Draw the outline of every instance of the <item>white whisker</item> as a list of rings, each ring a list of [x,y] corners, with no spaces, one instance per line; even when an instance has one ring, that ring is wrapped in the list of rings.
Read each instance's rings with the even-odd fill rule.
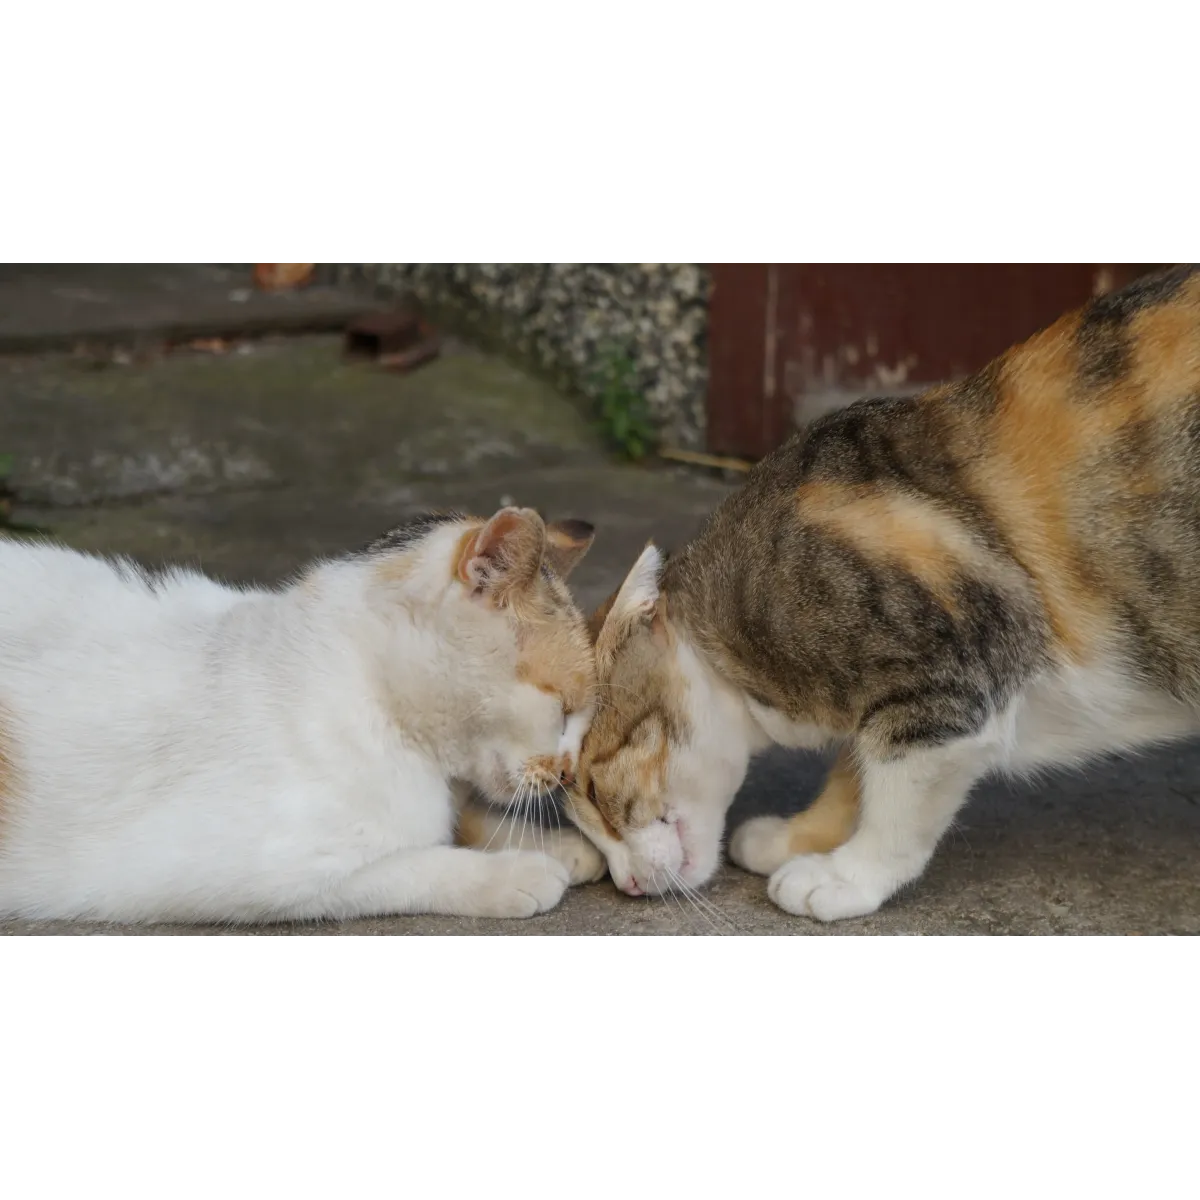
[[[508,823],[508,836],[506,840],[506,849],[512,849],[512,843],[514,831],[518,831],[517,818],[524,810],[525,800],[526,780],[522,778],[514,794],[513,803],[513,812],[512,817]],[[523,826],[518,833],[516,849],[520,850],[523,838]]]
[[[514,794],[505,805],[501,816],[486,844],[483,848],[484,853],[489,851],[498,834],[508,823],[510,814],[516,797],[515,791]]]
[[[543,822],[544,806],[544,786],[542,780],[538,779],[535,784],[536,810],[536,832],[535,836],[540,835],[541,844],[540,849],[542,853],[546,855],[546,828]]]
[[[687,884],[677,872],[671,871],[671,877],[687,898],[697,907],[698,911],[706,912],[733,931],[740,934],[743,932],[737,924],[716,905],[701,894],[698,890]]]
[[[652,868],[650,882],[652,890],[658,893],[666,908],[674,914],[669,901],[673,900],[678,911],[678,919],[679,927],[686,933],[691,933],[691,917],[667,880],[665,888],[659,885],[657,869]]]
[[[669,885],[674,893],[678,888],[678,893],[689,903],[694,911],[708,927],[713,934],[720,934],[720,929],[709,914],[696,900],[677,873],[669,869],[667,871]]]
[[[522,798],[519,833],[517,841],[518,850],[524,850],[525,833],[528,822],[532,787],[531,781],[527,778],[523,778],[521,792]]]

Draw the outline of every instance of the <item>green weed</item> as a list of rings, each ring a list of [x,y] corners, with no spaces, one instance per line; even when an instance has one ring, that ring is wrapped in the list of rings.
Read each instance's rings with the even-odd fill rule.
[[[633,461],[641,460],[654,449],[657,442],[657,431],[647,402],[640,388],[636,365],[627,350],[618,344],[609,343],[599,350],[589,377],[589,391],[595,396],[600,428],[606,438],[615,449]]]

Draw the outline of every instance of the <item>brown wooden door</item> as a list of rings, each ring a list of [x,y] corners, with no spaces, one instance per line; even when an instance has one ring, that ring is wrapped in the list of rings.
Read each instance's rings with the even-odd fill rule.
[[[1152,268],[1142,264],[712,264],[713,287],[709,328],[708,446],[711,452],[757,458],[772,450],[799,424],[866,395],[903,394],[970,373],[1077,305]]]

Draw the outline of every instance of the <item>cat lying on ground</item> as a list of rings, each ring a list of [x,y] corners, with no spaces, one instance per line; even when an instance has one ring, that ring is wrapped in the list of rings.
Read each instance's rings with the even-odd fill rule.
[[[576,521],[548,526],[531,510],[508,508],[487,521],[457,516],[419,518],[354,556],[317,563],[280,590],[228,587],[184,569],[159,575],[58,547],[0,540],[0,914],[20,917],[253,922],[411,913],[526,918],[556,905],[571,877],[594,878],[598,856],[574,834],[550,838],[551,854],[512,848],[500,829],[494,854],[451,844],[458,819],[461,842],[478,842],[498,830],[462,807],[468,786],[501,803],[551,789],[573,769],[594,708],[595,674],[590,636],[562,580],[592,544],[592,528]]]

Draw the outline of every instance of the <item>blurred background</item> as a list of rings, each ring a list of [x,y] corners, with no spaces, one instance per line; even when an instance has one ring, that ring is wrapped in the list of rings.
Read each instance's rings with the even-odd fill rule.
[[[285,579],[309,559],[357,548],[419,510],[458,507],[484,516],[511,502],[595,523],[598,541],[571,582],[589,607],[609,595],[648,538],[677,546],[742,479],[746,468],[806,421],[867,394],[901,394],[968,373],[1073,307],[1154,268],[1130,264],[0,264],[0,524],[13,533],[44,533],[77,548],[129,555],[149,565],[187,562],[223,579],[268,582]],[[1200,898],[1192,884],[1200,842],[1200,756],[1188,750],[1035,789],[986,788],[970,809],[954,852],[941,855],[921,888],[919,916],[901,904],[862,924],[862,931],[1200,931]],[[771,755],[756,768],[737,811],[797,811],[816,791],[823,763],[813,757]],[[614,927],[613,897],[575,896],[551,920],[574,932],[591,922],[620,931],[673,932],[681,920],[669,910],[623,901]],[[727,870],[709,894],[753,930],[805,933],[767,904],[761,883]]]
[[[1153,268],[1148,264],[10,264],[0,266],[0,470],[8,521],[49,529],[74,544],[155,559],[182,558],[237,578],[276,579],[313,554],[334,553],[430,504],[492,510],[506,497],[596,522],[602,535],[580,583],[588,603],[601,598],[615,571],[653,534],[669,543],[683,538],[749,466],[806,421],[867,394],[902,394],[970,372],[1068,309]]]

